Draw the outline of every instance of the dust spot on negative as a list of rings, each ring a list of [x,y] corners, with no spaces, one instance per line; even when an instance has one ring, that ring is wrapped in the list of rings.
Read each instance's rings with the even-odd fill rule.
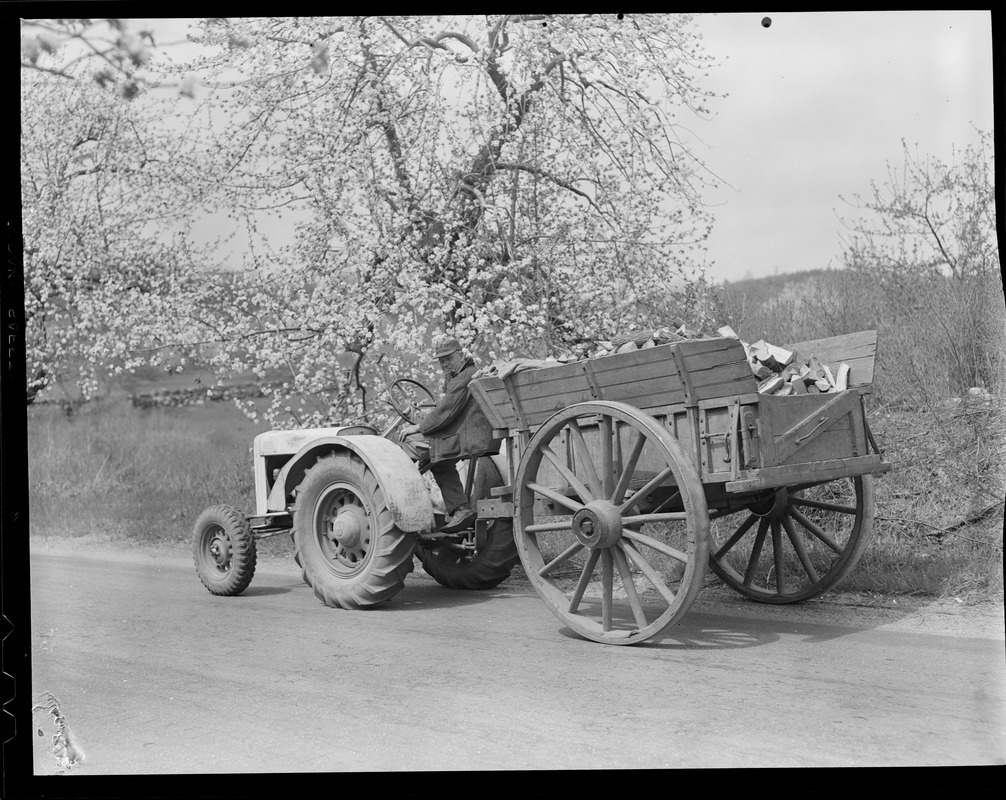
[[[51,715],[53,719],[52,725],[53,729],[48,755],[55,760],[55,774],[61,774],[85,760],[85,756],[70,727],[60,707],[60,701],[47,690],[33,700],[32,714],[39,712],[47,716]],[[44,736],[44,729],[49,723],[36,717],[34,721],[38,724],[36,729],[40,737]]]

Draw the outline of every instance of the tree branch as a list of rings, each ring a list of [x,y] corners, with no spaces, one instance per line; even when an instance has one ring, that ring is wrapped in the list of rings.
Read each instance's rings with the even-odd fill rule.
[[[21,67],[55,75],[71,80],[77,80],[74,76],[67,73],[59,69],[45,67],[21,60]]]
[[[934,238],[938,248],[952,271],[957,274],[956,262],[950,256],[946,251],[942,239],[931,222],[929,215],[929,202],[931,198],[931,194],[927,193],[924,204],[922,216]]]
[[[568,182],[553,175],[541,168],[526,164],[505,162],[495,162],[495,168],[527,172],[538,175],[563,188],[585,199],[600,213],[600,209],[591,197]]]
[[[416,35],[411,41],[401,33],[384,17],[379,17],[380,21],[401,41],[410,49],[421,44],[434,49],[441,49],[450,52],[449,48],[441,42],[445,39],[454,39],[465,45],[474,53],[479,52],[479,47],[473,39],[464,34],[452,31],[443,31],[433,36]]]

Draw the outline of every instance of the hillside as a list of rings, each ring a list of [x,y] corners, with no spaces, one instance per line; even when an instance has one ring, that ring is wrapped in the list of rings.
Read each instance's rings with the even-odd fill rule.
[[[760,304],[784,295],[796,288],[811,281],[834,275],[838,270],[826,269],[814,269],[732,281],[724,281],[720,290],[724,301],[732,305],[749,304]]]

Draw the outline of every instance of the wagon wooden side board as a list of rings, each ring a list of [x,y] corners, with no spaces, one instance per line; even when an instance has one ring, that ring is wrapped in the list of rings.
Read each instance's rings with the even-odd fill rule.
[[[564,624],[585,637],[615,645],[643,642],[681,619],[699,592],[707,565],[732,588],[759,602],[788,603],[813,597],[837,584],[852,569],[870,540],[873,518],[872,476],[889,470],[871,437],[863,403],[873,381],[878,334],[868,331],[789,346],[836,369],[842,362],[850,366],[848,389],[839,392],[786,396],[761,395],[740,341],[730,338],[696,339],[552,367],[478,378],[471,384],[473,395],[507,448],[509,475],[479,506],[480,521],[512,517],[514,536],[522,564],[541,598]]]

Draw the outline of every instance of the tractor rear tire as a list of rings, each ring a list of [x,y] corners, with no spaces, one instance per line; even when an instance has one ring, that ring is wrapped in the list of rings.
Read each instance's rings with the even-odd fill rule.
[[[349,451],[340,451],[321,458],[307,472],[298,489],[293,521],[293,536],[296,563],[301,566],[304,581],[313,588],[316,596],[328,606],[349,609],[367,608],[388,600],[402,589],[407,574],[412,571],[416,537],[397,528],[384,491],[374,473],[357,454]]]
[[[257,557],[255,540],[248,521],[241,511],[229,505],[218,505],[206,509],[195,522],[193,537],[193,555],[196,571],[203,585],[213,594],[223,596],[236,596],[247,588],[253,578]]]
[[[418,555],[425,571],[439,583],[447,588],[470,590],[481,590],[493,588],[510,576],[513,566],[520,560],[513,536],[513,518],[496,518],[483,541],[479,541],[474,552],[466,552],[456,545],[444,544],[432,549],[419,548]],[[473,506],[478,500],[490,497],[490,489],[504,484],[498,469],[489,456],[478,459],[471,495]]]

